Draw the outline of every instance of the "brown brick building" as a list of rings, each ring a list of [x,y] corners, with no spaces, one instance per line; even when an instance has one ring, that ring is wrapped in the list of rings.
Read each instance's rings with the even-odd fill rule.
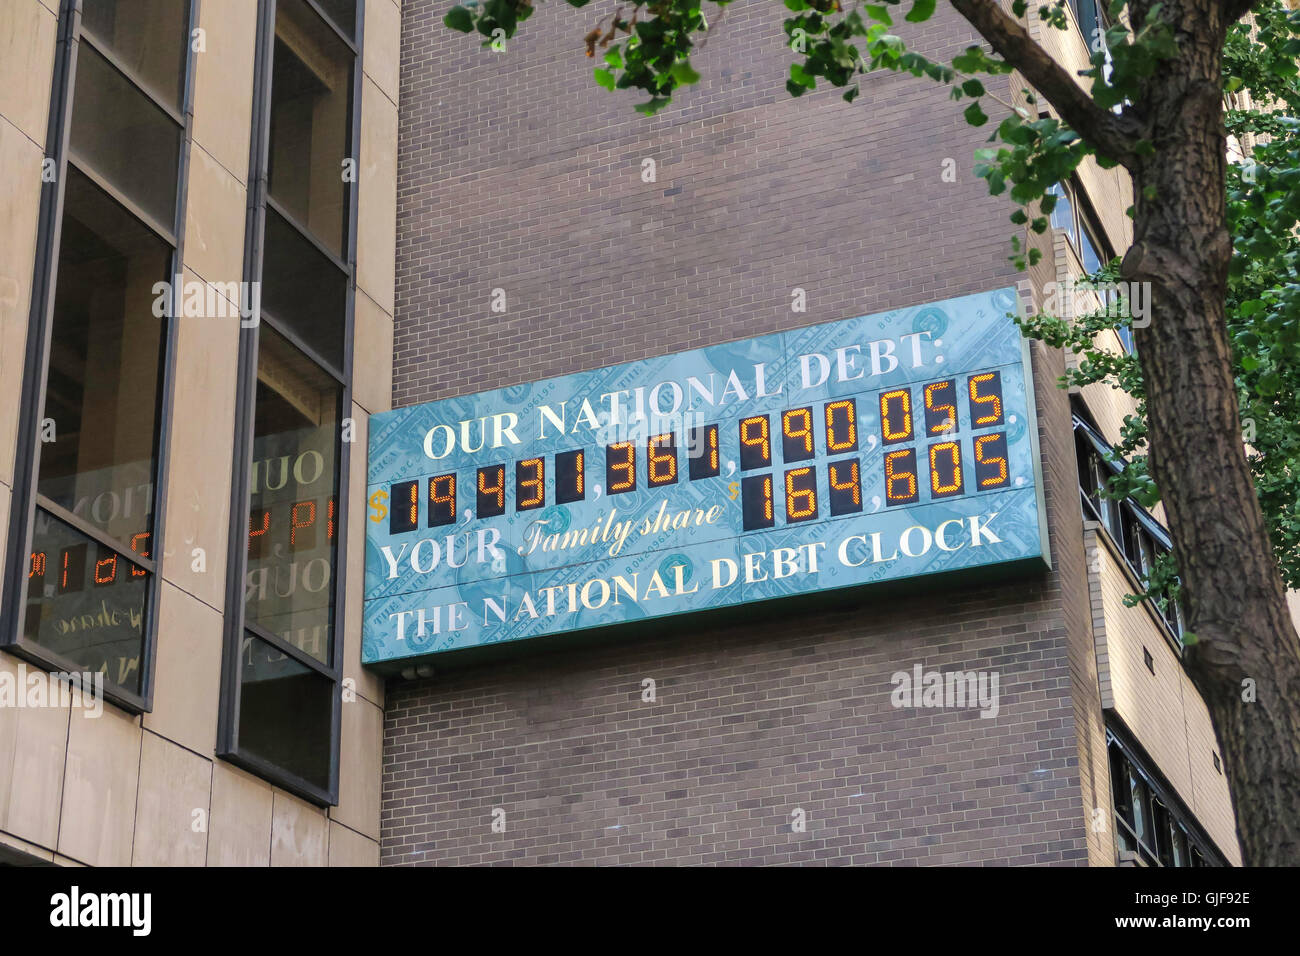
[[[1028,579],[815,612],[765,612],[761,625],[700,626],[687,617],[664,621],[653,635],[525,656],[423,679],[390,681],[386,691],[382,863],[655,863],[1112,864],[1134,846],[1115,843],[1111,783],[1123,752],[1148,766],[1166,814],[1177,800],[1205,860],[1238,860],[1230,805],[1205,711],[1178,664],[1178,637],[1153,609],[1122,607],[1109,595],[1127,591],[1122,545],[1082,514],[1076,412],[1115,441],[1119,411],[1110,395],[1071,396],[1053,386],[1067,358],[1034,343],[1033,356],[1054,570]],[[393,400],[396,407],[1017,283],[1009,256],[1009,206],[971,173],[973,151],[985,143],[936,83],[881,71],[867,77],[851,106],[830,89],[792,100],[783,87],[788,62],[779,3],[732,5],[694,64],[704,78],[652,120],[633,113],[631,95],[610,95],[593,84],[580,39],[606,10],[544,7],[500,55],[442,27],[445,3],[407,0],[403,8]],[[1124,248],[1123,186],[1117,177],[1089,166],[1070,187],[1076,220],[1059,222],[1033,286],[1080,274],[1080,244]],[[890,674],[913,667],[998,671],[1004,707],[993,721],[967,711],[891,708]],[[948,9],[904,38],[942,60],[975,41],[969,26]],[[1087,59],[1079,32],[1044,37],[1071,66]],[[1154,674],[1128,666],[1144,646],[1157,656]],[[488,310],[494,288],[509,297],[505,316]],[[792,289],[807,291],[807,314],[791,312]],[[642,700],[644,679],[656,681],[657,700]],[[504,833],[492,828],[493,811],[505,813]]]

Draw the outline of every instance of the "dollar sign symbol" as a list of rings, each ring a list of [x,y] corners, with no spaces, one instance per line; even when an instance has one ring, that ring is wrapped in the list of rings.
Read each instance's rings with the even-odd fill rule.
[[[370,496],[369,501],[371,508],[375,509],[375,513],[370,515],[370,520],[377,523],[382,521],[388,515],[388,509],[382,502],[388,498],[388,493],[382,490],[378,490]]]
[[[728,487],[731,500],[735,500],[739,494],[740,484],[739,482],[730,482]]]

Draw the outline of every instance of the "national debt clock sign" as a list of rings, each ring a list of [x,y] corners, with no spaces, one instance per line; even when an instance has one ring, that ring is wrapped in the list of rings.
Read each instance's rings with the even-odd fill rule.
[[[1016,296],[1008,289],[784,332],[373,415],[370,424],[363,661],[377,664],[704,610],[772,602],[782,598],[912,579],[940,590],[949,572],[1041,569],[1049,563],[1028,349],[1012,319]]]

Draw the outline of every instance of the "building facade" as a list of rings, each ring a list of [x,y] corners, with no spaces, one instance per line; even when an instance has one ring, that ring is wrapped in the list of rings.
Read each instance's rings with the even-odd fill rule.
[[[547,5],[500,54],[444,27],[447,0],[11,0],[0,14],[0,389],[0,516],[6,530],[0,668],[15,685],[51,672],[100,676],[105,702],[93,718],[79,692],[39,706],[0,707],[0,847],[10,861],[75,864],[306,865],[748,863],[1202,865],[1239,864],[1232,807],[1207,710],[1182,667],[1178,609],[1123,602],[1167,539],[1160,514],[1095,494],[1131,402],[1117,391],[1056,387],[1072,356],[1034,342],[1029,349],[1050,568],[985,583],[937,583],[887,600],[870,590],[820,604],[771,602],[743,621],[684,615],[558,647],[541,638],[469,663],[435,655],[390,668],[362,664],[367,578],[369,416],[428,402],[1018,285],[1029,308],[1128,245],[1126,182],[1088,162],[1061,190],[1040,263],[1025,276],[1009,264],[1009,206],[970,171],[987,133],[968,127],[942,86],[908,76],[872,73],[851,105],[830,89],[791,99],[780,4],[733,5],[694,64],[704,78],[650,120],[594,84],[581,39],[607,11]],[[895,706],[895,675],[914,670],[998,674],[999,711]],[[1083,69],[1100,12],[1078,0],[1065,33],[1027,17],[1027,27],[1071,70]],[[944,9],[905,37],[932,57],[947,59],[975,41],[963,20]],[[996,93],[1023,106],[1019,83]]]

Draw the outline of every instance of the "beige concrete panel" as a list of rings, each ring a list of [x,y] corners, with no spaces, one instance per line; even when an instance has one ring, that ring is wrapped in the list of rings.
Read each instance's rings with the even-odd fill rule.
[[[67,761],[57,851],[93,866],[125,866],[130,864],[135,814],[141,739],[140,720],[106,703],[101,717],[94,719],[74,714],[69,727]]]
[[[201,5],[200,23],[205,35],[205,50],[195,54],[195,77],[193,139],[232,174],[241,184],[246,183],[252,119],[252,102],[257,6],[256,0],[222,0]]]
[[[191,153],[187,200],[184,258],[186,268],[194,271],[202,279],[224,289],[230,283],[237,283],[242,279],[246,196],[244,184],[224,168],[208,153],[196,144]],[[230,322],[229,318],[211,317],[210,321]],[[238,303],[239,296],[232,290],[231,299]]]
[[[1185,676],[1180,659],[1147,607],[1125,607],[1122,598],[1136,589],[1110,548],[1103,543],[1096,551],[1101,564],[1100,586],[1105,626],[1105,675],[1108,679],[1115,710],[1188,806],[1196,805],[1189,763],[1183,699],[1183,683]],[[1152,654],[1154,673],[1145,666],[1143,648]]]
[[[383,711],[362,697],[357,699],[343,704],[340,753],[340,780],[339,803],[332,813],[334,819],[375,840],[379,840],[383,736]]]
[[[59,808],[63,792],[65,759],[69,730],[69,707],[6,707],[0,707],[0,829],[20,838],[53,849],[58,836]],[[26,687],[28,676],[45,672],[0,651],[0,679],[10,682],[16,691]],[[86,721],[78,711],[77,721]]]
[[[397,108],[367,76],[362,79],[361,144],[359,162],[359,203],[358,216],[357,283],[383,310],[391,314],[394,307],[396,222],[396,173],[398,128]]]
[[[212,766],[210,761],[152,733],[144,733],[140,761],[140,772],[132,862],[135,866],[201,866],[205,864]]]
[[[0,176],[4,185],[0,192],[0,483],[12,485],[16,438],[33,277],[41,187],[42,150],[13,126],[0,118]]]
[[[351,687],[357,695],[383,707],[384,683],[382,679],[363,667],[360,660],[362,643],[361,634],[364,591],[365,531],[365,516],[369,513],[366,495],[365,451],[368,440],[368,415],[354,403],[352,413],[356,426],[354,452],[349,478],[348,504],[352,518],[346,560],[344,650],[344,679],[352,681]]]
[[[54,854],[54,861],[58,866],[73,868],[84,868],[88,865],[65,856]]]
[[[0,6],[0,118],[7,119],[40,147],[44,145],[47,127],[56,44],[57,16],[36,0],[5,0]]]
[[[354,320],[353,399],[370,414],[391,410],[394,329],[392,316],[380,308],[369,296],[358,290],[355,301]]]
[[[379,843],[359,834],[336,822],[332,822],[330,828],[329,860],[327,864],[331,867],[377,867],[379,863]]]
[[[1222,767],[1222,755],[1207,707],[1189,677],[1184,673],[1182,677],[1187,743],[1194,801],[1190,804],[1198,819],[1231,863],[1240,866],[1242,861],[1236,831],[1235,820],[1227,778],[1222,769],[1216,770],[1214,766],[1214,755],[1218,755]]]
[[[163,578],[217,609],[224,607],[225,571],[228,539],[239,327],[235,320],[192,318],[179,321],[174,409],[172,419],[166,528],[166,553],[162,564]],[[198,281],[193,272],[185,272],[185,282]]]
[[[215,748],[219,700],[223,633],[221,614],[164,580],[160,600],[155,662],[156,673],[153,711],[143,717],[145,728],[200,754],[211,754]]]
[[[271,858],[273,788],[267,783],[229,764],[219,761],[214,764],[207,861],[209,866],[269,866]]]
[[[323,811],[285,792],[276,790],[274,796],[271,847],[271,866],[325,866],[327,861],[328,819]]]
[[[365,15],[362,60],[364,73],[374,80],[378,89],[394,103],[398,103],[401,19],[401,12],[397,4],[389,0],[368,0],[365,6]]]

